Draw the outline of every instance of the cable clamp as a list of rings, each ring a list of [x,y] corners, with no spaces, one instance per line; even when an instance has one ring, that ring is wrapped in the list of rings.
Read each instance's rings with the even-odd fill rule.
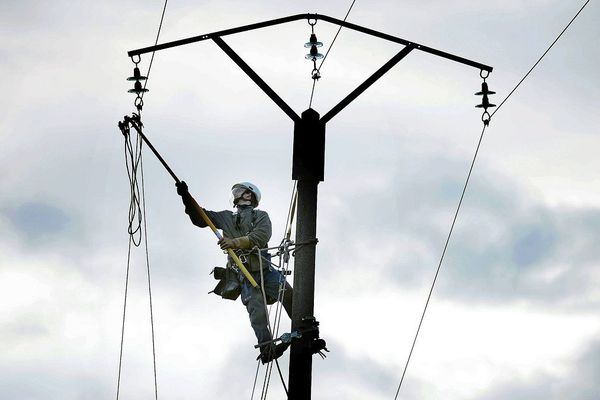
[[[319,337],[319,322],[313,317],[306,317],[301,320],[305,328],[301,331],[306,334],[308,343],[308,347],[312,354],[319,354],[323,360],[326,358],[326,354],[323,352],[329,352],[326,346],[326,341]]]
[[[286,344],[287,344],[291,343],[293,339],[298,339],[302,337],[302,332],[298,331],[294,331],[292,332],[283,334],[278,338],[260,343],[255,345],[254,348],[258,348],[272,343],[273,344],[280,342]]]

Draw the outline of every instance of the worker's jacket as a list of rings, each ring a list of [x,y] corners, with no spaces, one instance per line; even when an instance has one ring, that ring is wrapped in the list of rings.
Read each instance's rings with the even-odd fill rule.
[[[225,210],[216,212],[214,211],[204,210],[215,226],[223,231],[224,236],[232,239],[244,236],[248,236],[251,244],[251,248],[258,246],[258,248],[263,249],[268,247],[268,242],[272,234],[272,225],[267,212],[261,210],[255,209],[251,206],[238,206],[235,212]],[[257,250],[246,255],[247,262],[247,266],[250,271],[259,271],[261,264]],[[190,216],[191,222],[200,227],[206,227],[207,225],[200,216],[192,212],[186,207],[186,211]],[[262,264],[265,269],[268,265],[263,258]],[[234,265],[233,260],[229,260],[230,265]],[[251,251],[251,249],[244,251],[247,252]]]

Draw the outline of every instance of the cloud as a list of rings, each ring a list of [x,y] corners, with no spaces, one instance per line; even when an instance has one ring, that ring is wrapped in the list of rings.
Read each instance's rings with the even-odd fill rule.
[[[498,383],[473,399],[497,400],[510,399],[520,400],[535,399],[560,400],[568,398],[576,398],[580,400],[596,400],[600,391],[600,384],[597,378],[600,374],[600,340],[588,344],[568,366],[566,373],[560,374],[540,371],[531,377],[512,377],[503,382]]]
[[[600,252],[596,244],[600,238],[600,210],[592,207],[571,208],[544,205],[515,181],[489,169],[484,164],[475,169],[446,254],[437,286],[437,295],[459,301],[493,303],[526,301],[546,307],[589,307],[600,302],[596,290],[600,277],[596,271]],[[330,227],[325,232],[334,248],[326,251],[325,262],[332,267],[326,272],[328,276],[348,273],[348,266],[355,272],[365,268],[391,280],[400,288],[428,284],[433,278],[462,188],[467,160],[430,153],[407,158],[388,175],[388,181],[379,186],[362,189],[358,184],[351,190],[339,188],[341,207],[326,205],[326,224]],[[346,261],[343,269],[337,268],[339,255]],[[395,164],[384,157],[383,163]]]
[[[114,393],[127,247],[126,223],[128,198],[118,118],[132,108],[133,98],[125,93],[132,65],[125,51],[153,43],[161,4],[23,1],[0,4],[6,41],[0,52],[0,70],[5,78],[0,146],[3,150],[0,255],[2,305],[1,398],[106,398]],[[404,318],[421,299],[419,289],[430,283],[460,191],[471,148],[470,128],[479,123],[472,94],[480,86],[478,71],[415,52],[328,124],[326,181],[320,186],[318,268],[319,313],[334,307],[322,322],[332,352],[327,361],[315,360],[315,385],[329,398],[390,398],[397,386],[396,344],[410,341]],[[495,139],[490,165],[478,165],[456,228],[435,296],[467,311],[460,321],[491,314],[483,343],[468,353],[485,370],[506,352],[496,349],[498,335],[521,341],[515,327],[501,325],[520,310],[516,325],[533,317],[523,302],[550,316],[560,306],[576,313],[597,310],[598,215],[594,207],[550,207],[541,199],[552,184],[560,200],[568,196],[593,203],[596,142],[592,108],[595,103],[595,47],[572,45],[593,42],[597,25],[590,7],[500,115],[496,123],[512,122]],[[279,241],[289,200],[292,123],[217,47],[208,42],[157,53],[144,112],[146,131],[177,173],[186,179],[202,204],[213,209],[227,208],[228,186],[236,180],[258,179],[276,232],[271,245]],[[244,307],[205,294],[215,285],[208,271],[224,261],[210,232],[190,225],[168,176],[152,156],[146,153],[149,239],[159,363],[159,393],[182,399],[199,392],[208,397],[247,397],[255,373],[253,338]],[[487,3],[479,8],[463,2],[450,5],[442,2],[398,8],[392,1],[366,8],[357,3],[350,16],[352,22],[494,65],[491,88],[506,94],[574,9],[566,4]],[[311,65],[302,58],[310,27],[303,22],[226,39],[298,113],[309,103]],[[342,17],[349,2],[224,2],[201,5],[186,1],[168,6],[161,42],[306,11]],[[314,107],[323,114],[397,51],[394,47],[343,29],[316,88]],[[152,369],[143,247],[132,258],[123,398],[152,397]],[[593,392],[599,356],[597,346],[572,363],[585,371],[579,381],[573,372],[558,394]],[[553,348],[537,345],[535,356],[511,358],[533,369],[570,345],[556,340],[563,315],[557,315],[546,338]],[[436,391],[427,371],[439,370],[426,365],[414,371],[401,394],[412,399]],[[542,393],[558,375],[540,370],[539,380],[504,383],[514,393]],[[362,345],[382,320],[391,324],[376,350]],[[328,49],[337,27],[320,22],[315,30]],[[568,327],[579,332],[568,343],[584,341],[591,321]],[[450,330],[446,320],[424,333]],[[367,302],[378,289],[387,294],[376,302]],[[537,342],[538,329],[528,333],[529,343]],[[443,309],[456,326],[457,313]],[[282,394],[274,375],[272,392]],[[465,388],[474,386],[468,369]],[[466,333],[455,328],[456,341]],[[529,192],[536,183],[543,193]],[[462,357],[440,348],[450,358]],[[581,190],[572,194],[576,180]]]
[[[25,241],[32,245],[43,243],[48,244],[67,233],[69,225],[73,220],[61,209],[52,205],[39,202],[24,202],[12,208],[4,210],[3,215],[7,218],[11,225]]]

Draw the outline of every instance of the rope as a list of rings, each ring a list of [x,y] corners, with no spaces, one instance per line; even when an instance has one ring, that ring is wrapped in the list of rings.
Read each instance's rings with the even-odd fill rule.
[[[264,276],[263,272],[262,259],[259,247],[255,246],[254,250],[258,251],[260,272],[260,280],[263,300],[263,304],[265,309],[265,313],[267,320],[267,327],[271,336],[271,339],[273,339],[273,332],[270,321],[269,314],[269,310],[267,304],[266,293],[264,283]],[[267,393],[270,380],[270,368],[271,363],[269,363],[266,369],[263,384],[261,396],[261,400],[265,399]],[[271,352],[271,357],[273,350],[272,346],[269,346],[269,352]]]
[[[250,400],[253,400],[254,395],[257,381],[261,363],[260,359],[259,361],[258,359],[257,364],[256,372],[255,374],[253,386]]]
[[[125,161],[128,178],[130,186],[130,201],[128,217],[128,231],[130,239],[134,246],[138,247],[141,243],[141,230],[142,218],[140,200],[140,191],[137,176],[137,172],[141,158],[142,142],[137,134],[135,145],[131,139],[131,135],[128,134],[125,139]]]
[[[319,73],[322,67],[338,36],[343,26],[339,26],[338,30],[335,35],[333,39],[331,44],[326,52],[323,59],[321,61],[317,70],[317,73]],[[313,79],[313,81],[310,99],[309,104],[309,108],[311,107],[312,103],[317,79]],[[343,20],[345,22],[356,1],[357,0],[353,0]]]
[[[432,284],[430,288],[424,308],[417,329],[396,393],[394,399],[397,400],[409,364],[412,356],[421,327],[441,268],[452,233],[467,189],[474,166],[485,132],[487,125],[485,122],[483,127],[468,173],[452,223],[447,237],[444,246]],[[587,0],[579,10],[548,48],[525,75],[511,91],[490,116],[490,121],[492,116],[496,114],[500,108],[516,90],[529,75],[574,21],[589,2],[591,0]]]
[[[147,223],[147,218],[145,200],[144,173],[143,175],[143,161],[140,155],[140,165],[142,189],[143,220],[144,224],[144,233],[145,251],[146,263],[147,277],[149,300],[149,304],[151,328],[152,344],[153,366],[154,383],[155,399],[158,400],[157,375],[156,352],[155,339],[155,335],[152,298],[151,281],[148,244]]]
[[[130,203],[128,219],[128,232],[130,236],[129,240],[126,273],[121,335],[118,372],[116,399],[119,400],[121,378],[127,303],[129,278],[131,259],[131,245],[140,246],[142,237],[142,220],[143,224],[149,301],[153,359],[154,391],[156,400],[158,399],[156,353],[154,321],[148,245],[144,182],[142,155],[142,141],[138,132],[135,145],[131,142],[131,134],[126,134],[125,145],[125,154],[126,166],[130,187]],[[154,45],[158,43],[165,15],[168,0],[165,0]],[[153,51],[144,83],[144,90],[147,84],[155,54]],[[138,166],[141,173],[141,193],[137,177]],[[141,107],[138,111],[141,118]],[[143,98],[143,91],[139,97]],[[142,201],[140,205],[140,196]]]
[[[282,313],[282,303],[286,288],[286,279],[289,262],[289,259],[284,259],[284,253],[279,254],[279,264],[277,265],[272,262],[269,263],[281,272],[283,278],[280,284],[275,310],[274,325],[271,327],[270,319],[271,309],[267,309],[266,293],[264,289],[264,280],[262,268],[264,258],[261,253],[262,250],[266,250],[281,249],[285,241],[290,239],[295,212],[297,199],[297,182],[295,181],[292,191],[286,224],[284,238],[281,245],[278,247],[263,249],[254,248],[253,251],[258,251],[259,255],[261,274],[261,286],[263,293],[263,299],[267,315],[268,325],[272,338],[278,337]],[[272,370],[272,361],[267,366],[261,392],[261,400],[266,398]],[[261,360],[258,360],[251,396],[251,400],[253,399],[259,372]],[[278,361],[274,360],[284,389],[287,396],[288,392],[287,387],[281,370]]]
[[[274,361],[277,367],[278,372],[281,380],[282,382],[283,387],[287,397],[288,396],[289,396],[288,390],[286,384],[285,386],[285,381],[280,367],[277,359],[274,360]]]
[[[127,303],[128,286],[129,278],[130,264],[131,254],[132,236],[130,236],[128,248],[127,259],[127,264],[125,282],[125,288],[123,309],[122,324],[120,346],[118,369],[116,399],[119,400],[122,365],[124,343],[125,322]]]
[[[291,232],[297,201],[297,181],[294,181],[290,203],[288,210],[288,215],[287,215],[285,231],[284,236],[288,241],[291,236]]]

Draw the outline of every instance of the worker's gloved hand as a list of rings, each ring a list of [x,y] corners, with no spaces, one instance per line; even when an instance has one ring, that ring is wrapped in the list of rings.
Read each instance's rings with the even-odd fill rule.
[[[177,194],[183,197],[184,196],[189,193],[187,184],[183,181],[180,181],[176,183],[177,190]]]
[[[237,248],[235,241],[235,239],[231,239],[226,237],[222,237],[218,242],[219,245],[222,250],[233,249]]]
[[[247,235],[239,238],[232,239],[224,237],[217,242],[222,250],[233,249],[245,249],[250,248],[250,241]]]

